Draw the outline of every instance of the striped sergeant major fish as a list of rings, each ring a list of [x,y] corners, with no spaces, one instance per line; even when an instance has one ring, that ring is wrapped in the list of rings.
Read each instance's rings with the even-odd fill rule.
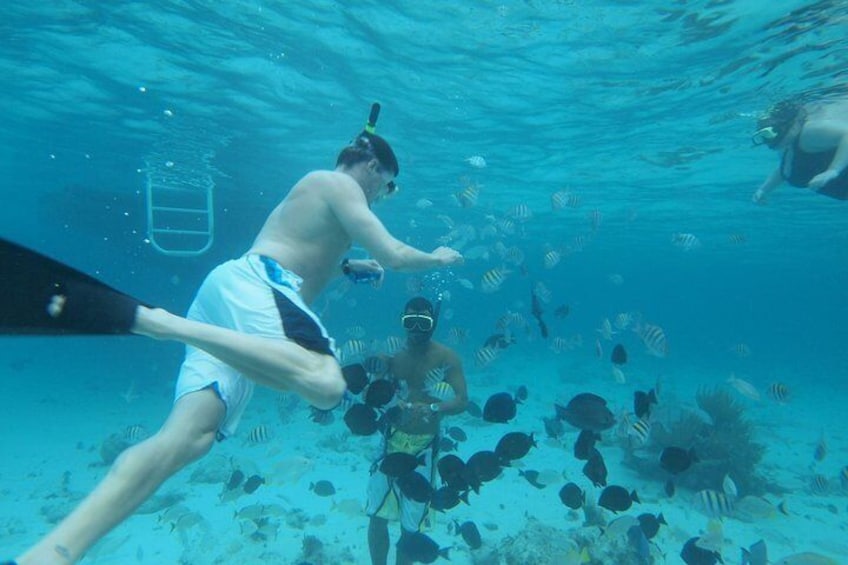
[[[627,429],[626,433],[630,443],[631,447],[640,447],[646,444],[649,438],[651,430],[651,423],[644,417],[634,420]]]
[[[267,443],[271,438],[271,434],[268,428],[264,425],[260,424],[254,428],[248,433],[247,438],[247,443],[255,445],[260,444]]]
[[[696,493],[694,503],[703,513],[712,518],[719,518],[730,514],[733,510],[733,501],[725,493],[709,489],[704,489]]]
[[[488,366],[492,362],[497,358],[499,351],[498,349],[492,347],[488,347],[484,346],[476,351],[475,356],[476,365],[481,368]]]
[[[776,382],[771,384],[768,388],[769,395],[777,402],[780,404],[784,404],[789,401],[790,393],[789,388],[784,383]]]
[[[483,292],[488,293],[494,292],[498,290],[504,282],[507,275],[511,272],[504,267],[497,267],[487,271],[482,277],[480,287]]]
[[[644,324],[636,327],[634,331],[642,341],[647,349],[649,354],[662,358],[666,357],[668,353],[668,345],[666,336],[663,329],[660,326],[651,324]]]

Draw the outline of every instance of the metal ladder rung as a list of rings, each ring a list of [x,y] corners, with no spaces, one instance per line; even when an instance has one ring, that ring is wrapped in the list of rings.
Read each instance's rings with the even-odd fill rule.
[[[150,183],[156,188],[163,188],[169,192],[176,193],[197,193],[206,189],[202,186],[169,184],[163,180],[162,181],[152,182]]]
[[[209,230],[183,230],[167,228],[151,228],[150,232],[183,235],[200,235],[207,236],[212,234]]]
[[[202,214],[207,215],[211,213],[209,209],[199,209],[174,207],[158,206],[151,206],[151,208],[154,211],[180,212],[181,213],[191,213]]]

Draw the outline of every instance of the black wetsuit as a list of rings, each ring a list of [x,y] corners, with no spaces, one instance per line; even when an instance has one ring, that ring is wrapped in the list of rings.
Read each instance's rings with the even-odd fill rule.
[[[792,148],[792,161],[787,163],[787,157],[788,151],[784,153],[781,168],[781,173],[785,181],[794,186],[806,188],[812,178],[828,169],[837,149],[819,152],[805,152],[801,148],[797,137]],[[822,187],[818,192],[829,197],[841,200],[848,200],[848,168],[846,168],[834,179]],[[787,174],[787,165],[790,170]]]

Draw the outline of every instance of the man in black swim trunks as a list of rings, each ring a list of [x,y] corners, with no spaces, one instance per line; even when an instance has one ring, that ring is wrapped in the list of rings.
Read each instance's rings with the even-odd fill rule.
[[[848,129],[848,100],[830,100],[804,103],[791,99],[779,103],[772,107],[767,114],[758,121],[758,128],[752,139],[755,145],[765,145],[782,153],[780,164],[753,194],[752,201],[761,204],[765,202],[767,196],[785,181],[796,187],[807,188],[835,199],[848,200]]]

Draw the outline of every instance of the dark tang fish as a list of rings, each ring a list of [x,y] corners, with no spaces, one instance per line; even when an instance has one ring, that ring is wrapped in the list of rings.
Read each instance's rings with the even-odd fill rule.
[[[683,472],[689,468],[692,464],[699,461],[693,449],[686,450],[678,447],[667,447],[660,453],[660,467],[673,474],[678,474]]]
[[[501,470],[500,459],[494,451],[479,451],[471,456],[467,461],[466,466],[472,476],[482,482],[487,482],[493,480],[500,474]]]
[[[355,435],[367,436],[376,432],[379,427],[377,413],[372,407],[362,404],[355,404],[348,409],[349,410],[345,413],[344,420],[351,432]]]
[[[376,408],[380,408],[389,402],[394,397],[396,390],[395,382],[385,379],[373,381],[368,387],[365,394],[365,403],[369,406]]]
[[[462,501],[468,504],[468,491],[460,492],[456,489],[450,486],[445,486],[433,491],[430,497],[430,507],[435,510],[440,511],[445,511],[455,507]]]
[[[627,363],[628,356],[626,351],[622,344],[616,344],[612,351],[611,356],[611,362],[616,365],[623,365]]]
[[[225,490],[232,490],[236,488],[241,484],[245,477],[243,471],[236,469],[238,470],[234,470],[225,486]]]
[[[398,485],[402,493],[411,500],[422,503],[425,503],[429,501],[433,491],[430,482],[422,475],[416,471],[412,471],[396,479]]]
[[[254,492],[258,489],[260,485],[265,484],[265,479],[258,475],[253,475],[246,480],[243,486],[244,493],[250,494]]]
[[[329,480],[320,480],[314,483],[310,483],[309,489],[319,496],[325,497],[334,495],[337,492],[334,486]]]
[[[572,398],[565,407],[555,404],[557,416],[578,429],[600,432],[613,427],[615,423],[615,417],[607,407],[606,401],[601,397],[591,393],[581,393]]]
[[[623,487],[615,485],[611,485],[606,487],[602,492],[599,498],[598,505],[615,512],[625,511],[629,509],[633,502],[640,502],[637,494],[635,490],[629,492]]]
[[[495,452],[501,459],[504,464],[508,464],[510,461],[522,458],[528,453],[531,448],[537,446],[533,433],[529,434],[518,432],[509,432],[500,439],[495,448]]]
[[[495,423],[505,423],[515,417],[517,410],[515,400],[509,393],[501,392],[490,396],[485,405],[483,411],[483,420]]]
[[[404,475],[413,471],[420,465],[424,464],[426,460],[423,454],[417,457],[408,453],[397,452],[386,455],[382,460],[379,468],[382,473],[388,476],[397,477]]]
[[[606,486],[607,470],[602,456],[598,450],[593,448],[590,456],[583,468],[584,475],[591,480],[594,486]]]
[[[443,483],[459,491],[467,490],[470,487],[468,478],[470,473],[467,469],[466,464],[457,456],[452,454],[441,457],[438,462],[437,467],[438,471]]]
[[[637,391],[634,394],[634,412],[637,418],[641,419],[650,415],[650,408],[651,404],[657,404],[657,397],[653,388],[649,392]]]
[[[467,521],[461,524],[457,522],[454,523],[454,528],[457,534],[461,535],[464,541],[468,544],[471,549],[479,549],[482,545],[482,541],[480,533],[473,521]]]
[[[431,563],[435,561],[440,557],[449,559],[449,548],[439,548],[438,544],[425,534],[418,532],[412,532],[402,531],[401,537],[397,544],[398,551],[411,560],[426,563]]]
[[[717,551],[711,551],[698,546],[699,537],[692,537],[683,546],[680,556],[687,565],[714,565],[717,563],[724,563],[720,555]]]
[[[600,434],[596,432],[588,430],[582,430],[578,436],[573,449],[575,458],[578,460],[588,460],[595,449],[594,448],[595,442],[600,439]]]
[[[342,367],[342,373],[347,385],[348,390],[353,394],[358,394],[362,392],[368,384],[369,380],[365,367],[360,362]]]
[[[661,524],[666,525],[667,524],[662,513],[655,516],[653,514],[645,513],[637,517],[645,537],[650,540],[658,533]]]
[[[560,499],[565,506],[575,510],[581,508],[585,501],[585,493],[579,486],[572,482],[565,484],[560,490],[559,495]]]

